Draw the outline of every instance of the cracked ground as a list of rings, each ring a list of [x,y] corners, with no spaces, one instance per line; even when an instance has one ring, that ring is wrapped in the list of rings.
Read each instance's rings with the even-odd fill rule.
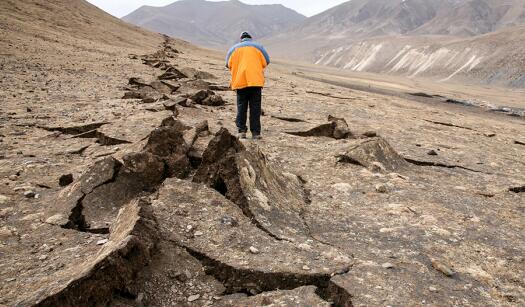
[[[358,90],[340,81],[326,83],[327,71],[278,62],[269,67],[263,101],[264,139],[257,141],[235,139],[235,93],[227,90],[229,73],[225,69],[221,53],[199,49],[182,42],[123,26],[128,39],[74,34],[65,37],[63,27],[45,25],[47,30],[37,37],[22,16],[15,21],[6,15],[12,28],[2,28],[0,142],[0,306],[504,306],[525,305],[525,219],[524,119],[478,109],[362,88]],[[90,18],[106,19],[82,7]],[[73,182],[59,178],[72,174]]]

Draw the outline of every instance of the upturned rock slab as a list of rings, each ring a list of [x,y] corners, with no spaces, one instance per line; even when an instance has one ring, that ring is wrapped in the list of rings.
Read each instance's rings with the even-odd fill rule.
[[[382,137],[376,137],[374,138],[366,139],[351,147],[342,154],[338,156],[339,162],[359,165],[370,169],[384,171],[396,171],[404,169],[409,166],[403,157],[399,155],[391,145]]]
[[[308,236],[307,226],[302,219],[301,215],[307,205],[308,197],[306,192],[297,176],[290,174],[283,174],[274,166],[270,163],[262,151],[255,145],[246,147],[225,129],[221,129],[209,144],[202,157],[202,162],[193,179],[196,182],[204,183],[218,191],[242,209],[245,215],[252,219],[258,226],[277,238],[291,240],[295,237]]]

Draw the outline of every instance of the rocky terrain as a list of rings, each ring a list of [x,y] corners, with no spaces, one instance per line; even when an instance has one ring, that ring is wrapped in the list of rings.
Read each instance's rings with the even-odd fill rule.
[[[525,217],[524,118],[435,100],[421,100],[422,95],[401,95],[403,89],[388,92],[348,86],[335,75],[325,75],[291,64],[274,64],[269,68],[264,96],[264,140],[238,140],[234,135],[235,94],[227,89],[229,72],[224,69],[223,54],[203,50],[182,41],[139,30],[110,17],[82,1],[23,1],[0,2],[1,27],[0,198],[0,306],[269,306],[522,306],[525,302]]]
[[[306,19],[306,17],[281,5],[248,5],[236,0],[215,2],[202,0],[182,0],[163,7],[144,6],[124,17],[123,20],[150,30],[186,40],[197,45],[221,49],[227,49],[237,42],[241,31],[249,31],[254,37],[261,38],[271,36],[299,23]]]

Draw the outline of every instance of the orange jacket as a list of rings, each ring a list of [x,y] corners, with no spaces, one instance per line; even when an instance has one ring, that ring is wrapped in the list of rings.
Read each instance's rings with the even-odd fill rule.
[[[265,82],[264,74],[264,70],[270,63],[270,58],[264,47],[251,41],[251,39],[244,39],[242,42],[232,47],[228,53],[226,60],[226,66],[230,69],[232,77],[231,84],[232,90],[242,89],[248,87],[263,87]]]

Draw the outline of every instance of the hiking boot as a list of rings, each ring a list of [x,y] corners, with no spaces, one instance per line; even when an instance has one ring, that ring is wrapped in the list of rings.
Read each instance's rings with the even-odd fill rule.
[[[254,140],[258,140],[262,139],[262,136],[260,135],[252,135],[252,139]]]
[[[241,139],[246,139],[247,137],[246,133],[241,132],[241,133],[238,134],[238,138]]]

